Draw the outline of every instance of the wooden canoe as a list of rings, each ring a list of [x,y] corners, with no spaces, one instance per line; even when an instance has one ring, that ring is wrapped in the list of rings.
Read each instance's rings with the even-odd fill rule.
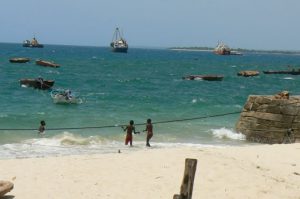
[[[278,71],[271,70],[267,71],[263,71],[264,74],[287,74],[296,75],[300,75],[300,71],[298,70],[287,70],[283,71],[285,70]]]
[[[12,63],[25,63],[30,61],[30,59],[28,58],[19,57],[15,58],[11,58],[8,60]]]
[[[184,77],[183,78],[183,79],[188,80],[199,80],[214,81],[222,81],[224,77],[223,75],[189,75]]]
[[[37,89],[46,90],[51,88],[54,84],[54,80],[44,80],[40,78],[36,78],[38,79],[22,79],[20,80],[20,84],[23,85],[30,87],[36,88]]]
[[[60,67],[60,65],[50,61],[40,60],[36,60],[36,64],[41,66],[50,67],[54,67],[55,68]]]

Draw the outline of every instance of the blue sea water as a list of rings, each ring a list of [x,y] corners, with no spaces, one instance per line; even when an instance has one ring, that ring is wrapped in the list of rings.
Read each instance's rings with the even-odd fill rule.
[[[151,142],[153,148],[174,147],[184,145],[200,146],[205,145],[240,145],[249,144],[242,135],[233,130],[240,114],[233,114],[224,116],[164,123],[159,122],[201,117],[241,111],[249,95],[272,95],[286,89],[295,95],[299,94],[300,77],[291,75],[264,75],[262,70],[285,70],[288,66],[299,67],[300,55],[294,54],[247,53],[242,56],[218,56],[211,52],[197,51],[175,51],[167,49],[148,49],[130,48],[127,54],[111,52],[109,48],[103,47],[90,47],[47,45],[41,49],[24,48],[19,44],[1,44],[0,46],[0,129],[35,129],[33,130],[0,130],[0,158],[36,157],[52,155],[64,155],[86,153],[98,153],[115,152],[119,150],[138,150],[145,149],[145,135],[142,131],[147,118],[151,118],[154,123],[154,136]],[[20,86],[19,80],[23,78],[36,78],[38,77],[56,80],[53,89],[69,89],[78,94],[83,102],[77,105],[73,104],[63,105],[53,103],[49,91],[39,90]],[[124,133],[119,126],[127,124],[130,120],[134,120],[137,125],[136,129],[142,133],[134,137],[134,147],[130,149],[124,145]],[[223,81],[193,81],[183,80],[182,77],[191,74],[219,74],[224,75]],[[35,64],[36,59],[50,60],[60,64],[60,68],[41,67]],[[261,72],[259,76],[247,78],[235,75],[242,70],[257,70]],[[31,62],[23,64],[9,62],[10,57],[29,57]],[[42,136],[37,135],[40,120],[46,120],[46,134]],[[98,128],[76,129],[83,127],[104,127],[108,128]],[[74,129],[50,130],[54,128],[76,128]]]

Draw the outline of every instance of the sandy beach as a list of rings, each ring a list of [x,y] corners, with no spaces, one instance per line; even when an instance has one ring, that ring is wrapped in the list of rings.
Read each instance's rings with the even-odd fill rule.
[[[271,198],[300,199],[300,143],[284,145],[261,145],[241,147],[201,148],[153,149],[145,149],[141,151],[131,151],[109,154],[57,157],[0,160],[0,180],[8,180],[14,182],[14,189],[8,194],[9,198],[30,199],[34,198],[45,199],[53,198],[57,199],[92,198],[135,199],[173,198],[174,194],[179,192],[183,175],[185,158],[196,158],[198,163],[194,185],[193,199],[206,198],[249,198],[258,199]]]

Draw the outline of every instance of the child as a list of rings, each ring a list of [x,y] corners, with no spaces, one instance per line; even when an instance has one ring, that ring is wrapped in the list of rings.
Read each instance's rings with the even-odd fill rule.
[[[134,121],[132,120],[130,120],[129,125],[128,124],[125,128],[123,127],[122,127],[124,131],[128,131],[127,132],[125,140],[125,145],[128,145],[129,142],[131,147],[132,145],[132,133],[137,133],[139,132],[135,132]]]
[[[150,140],[153,136],[153,126],[151,122],[151,119],[147,119],[146,129],[143,131],[147,131],[146,144],[147,147],[150,147],[150,143],[149,142]]]
[[[39,130],[39,134],[42,135],[40,134],[44,134],[45,128],[46,123],[45,122],[43,119],[40,123],[41,124],[38,130]]]

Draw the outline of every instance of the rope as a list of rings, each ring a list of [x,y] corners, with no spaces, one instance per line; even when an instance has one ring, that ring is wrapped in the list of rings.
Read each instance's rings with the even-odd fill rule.
[[[241,111],[236,111],[238,112],[232,112],[220,114],[205,116],[196,117],[190,118],[179,119],[169,120],[164,121],[152,122],[152,124],[162,124],[169,123],[186,121],[199,120],[209,118],[219,117],[241,113]],[[123,126],[127,126],[125,125],[107,125],[103,126],[97,126],[79,127],[71,127],[53,128],[47,128],[47,131],[67,130],[73,130],[92,129],[113,128]],[[30,131],[37,130],[36,128],[0,128],[0,131]],[[147,123],[141,123],[139,124],[135,124],[135,126],[144,125]]]
[[[239,112],[235,112],[220,114],[208,116],[204,116],[191,118],[179,119],[175,120],[171,120],[156,122],[152,122],[152,124],[157,124],[168,123],[177,122],[186,121],[197,120],[209,118],[218,117],[229,115],[231,115],[241,113],[241,111],[237,111]],[[139,125],[143,125],[141,124],[136,124]]]

